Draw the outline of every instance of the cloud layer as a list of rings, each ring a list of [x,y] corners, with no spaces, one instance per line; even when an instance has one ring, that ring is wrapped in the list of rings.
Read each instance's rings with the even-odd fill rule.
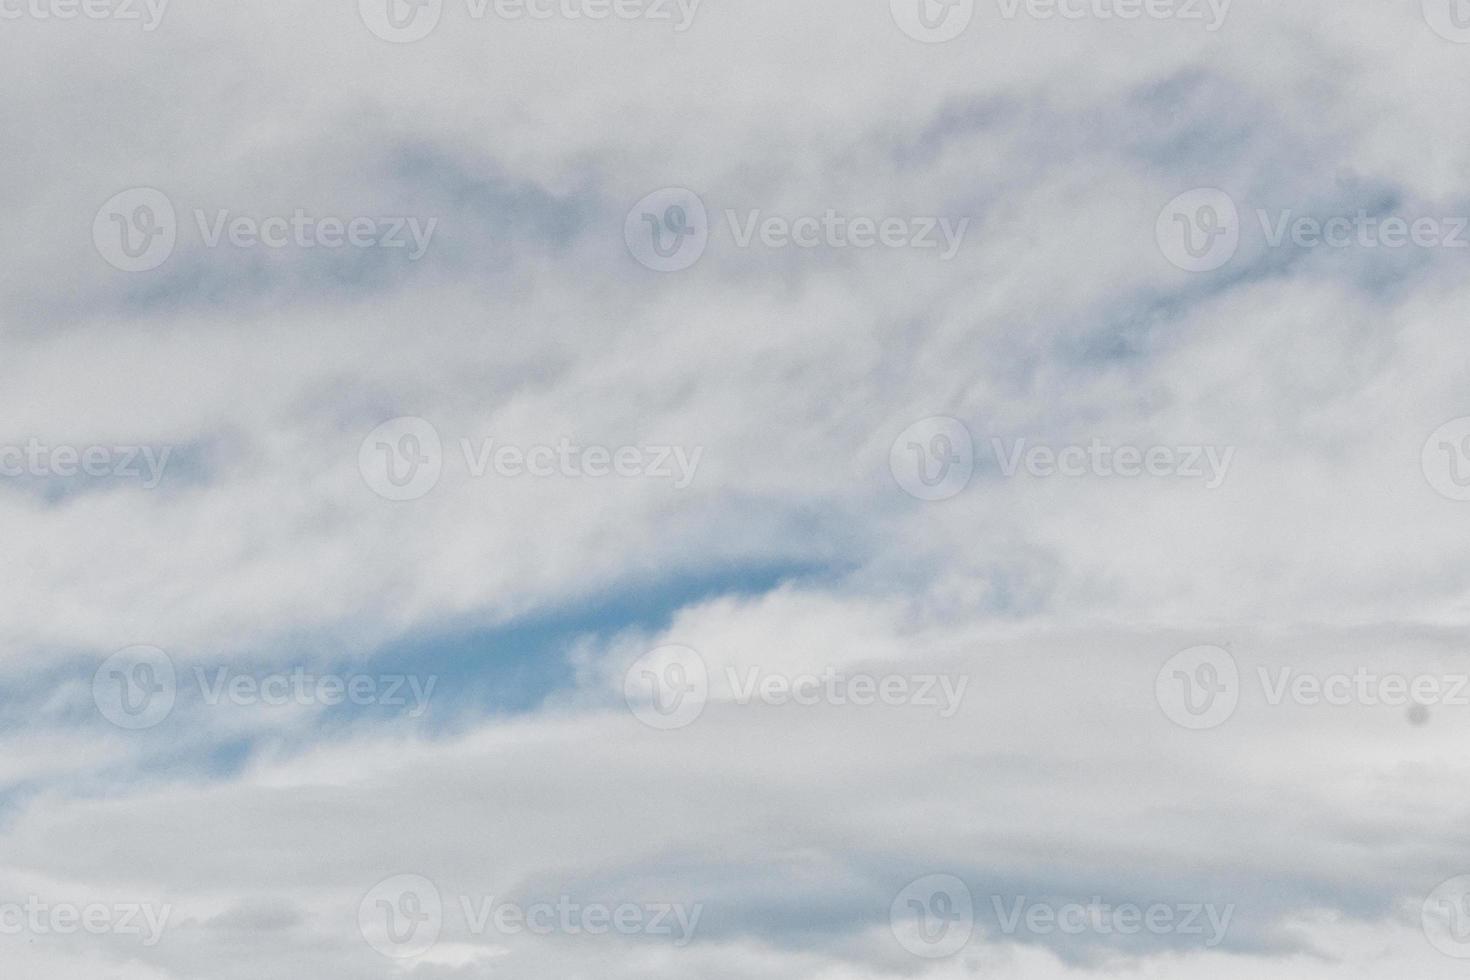
[[[1466,244],[1465,40],[1439,5],[1294,6],[1094,3],[568,3],[320,4],[106,6],[69,20],[61,0],[0,4],[0,123],[15,136],[0,183],[0,515],[10,572],[0,596],[0,955],[14,976],[132,980],[539,977],[1165,977],[1457,976],[1470,947],[1452,928],[1465,847],[1467,547]],[[496,906],[639,910],[636,927],[505,928],[483,914]],[[1167,909],[1171,924],[1120,930],[1117,908]],[[688,936],[648,925],[660,907]]]

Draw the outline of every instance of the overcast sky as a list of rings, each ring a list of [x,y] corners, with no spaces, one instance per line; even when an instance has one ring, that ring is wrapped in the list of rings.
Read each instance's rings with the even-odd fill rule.
[[[1470,955],[1470,657],[1470,192],[1470,12],[1460,0],[803,0],[0,0],[0,350],[0,973],[26,980],[685,980],[1461,978]]]

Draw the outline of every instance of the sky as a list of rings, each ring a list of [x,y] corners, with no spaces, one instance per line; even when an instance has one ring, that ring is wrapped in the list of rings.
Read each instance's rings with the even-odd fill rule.
[[[1459,978],[1470,958],[1470,657],[1470,277],[1470,9],[1460,0],[805,0],[260,0],[0,0],[0,338],[0,974],[25,980],[684,980],[1105,980]]]

